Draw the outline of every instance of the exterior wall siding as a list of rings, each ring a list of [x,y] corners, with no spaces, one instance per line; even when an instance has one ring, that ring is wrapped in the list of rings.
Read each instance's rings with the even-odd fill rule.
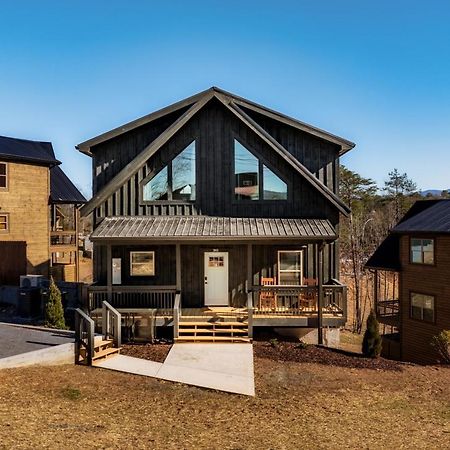
[[[437,352],[431,345],[431,339],[441,331],[450,327],[450,236],[441,236],[419,235],[425,238],[429,237],[435,239],[435,265],[431,266],[415,264],[411,264],[409,254],[410,236],[402,236],[400,246],[402,269],[400,277],[400,301],[401,339],[402,359],[413,362],[424,363],[436,363],[438,358]],[[410,318],[410,292],[415,292],[435,296],[435,323],[430,323]]]
[[[49,171],[48,167],[28,164],[23,164],[8,162],[8,191],[0,190],[0,213],[9,213],[9,233],[0,232],[0,241],[27,241],[27,274],[41,274],[48,277],[49,267],[49,209],[48,205],[50,188]]]

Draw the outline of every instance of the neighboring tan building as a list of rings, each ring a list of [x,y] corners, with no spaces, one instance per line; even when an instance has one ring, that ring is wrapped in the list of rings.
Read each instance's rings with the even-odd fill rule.
[[[439,357],[435,349],[431,344],[432,338],[442,331],[450,329],[450,200],[425,200],[416,202],[400,222],[367,262],[366,267],[375,269],[375,298],[378,319],[383,329],[388,330],[383,336],[383,351],[386,356],[392,356],[407,361],[422,363],[436,363]],[[395,279],[397,288],[391,288]],[[385,285],[385,279],[389,281],[389,285]]]
[[[31,274],[49,276],[51,270],[57,279],[68,279],[74,282],[77,278],[78,257],[77,252],[77,218],[78,206],[87,201],[59,167],[60,161],[56,160],[51,142],[39,142],[0,136],[0,285],[18,285],[20,275]],[[60,266],[68,266],[66,270],[61,270]]]

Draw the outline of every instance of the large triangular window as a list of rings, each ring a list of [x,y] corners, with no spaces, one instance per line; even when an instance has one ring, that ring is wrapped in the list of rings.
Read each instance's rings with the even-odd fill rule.
[[[196,185],[195,140],[193,141],[165,167],[144,184],[143,189],[143,201],[150,201],[173,200],[176,201],[195,201]]]
[[[236,200],[287,200],[287,184],[278,176],[264,164],[237,140],[235,138],[234,143],[234,161],[235,181],[234,192]]]

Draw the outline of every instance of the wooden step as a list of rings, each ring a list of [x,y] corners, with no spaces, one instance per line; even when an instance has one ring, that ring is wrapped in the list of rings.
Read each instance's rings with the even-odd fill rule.
[[[251,339],[247,337],[227,336],[183,336],[175,339],[176,342],[193,342],[197,341],[210,342],[214,342],[218,341],[225,342],[251,342]]]
[[[246,327],[245,329],[239,328],[222,328],[214,330],[205,328],[181,328],[183,329],[179,329],[179,333],[248,333],[248,329]]]
[[[214,326],[223,327],[225,326],[232,327],[236,326],[237,327],[249,326],[247,322],[224,322],[194,321],[182,321],[179,323],[179,327],[187,326],[191,327],[192,326],[209,326],[207,327]]]
[[[113,343],[113,340],[107,339],[96,343],[94,347],[94,351],[98,351],[103,348],[112,347]]]
[[[107,348],[105,349],[95,353],[93,357],[93,361],[107,357],[114,354],[118,354],[120,352],[120,348]]]

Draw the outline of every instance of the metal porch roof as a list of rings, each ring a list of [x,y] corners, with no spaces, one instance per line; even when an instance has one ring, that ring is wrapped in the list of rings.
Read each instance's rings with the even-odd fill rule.
[[[335,240],[337,236],[336,232],[330,221],[325,219],[247,218],[214,217],[208,216],[144,216],[122,217],[106,217],[90,237],[94,241],[123,240],[231,240],[240,239],[244,240],[267,239],[284,239]]]

